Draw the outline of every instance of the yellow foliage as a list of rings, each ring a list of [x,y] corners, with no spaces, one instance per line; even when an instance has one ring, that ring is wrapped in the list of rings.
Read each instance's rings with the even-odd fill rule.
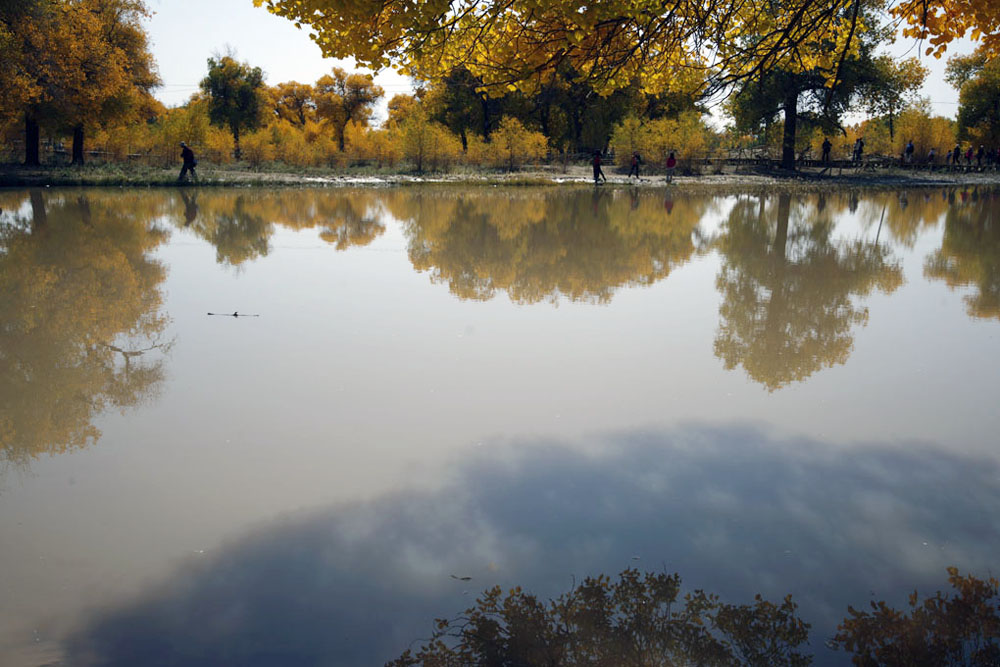
[[[630,116],[623,120],[621,124],[615,127],[612,134],[610,145],[616,155],[627,156],[636,151],[652,159],[652,134],[649,128],[638,117]]]
[[[894,121],[894,136],[890,137],[888,123],[885,118],[868,119],[857,125],[846,128],[848,134],[841,144],[834,140],[834,153],[843,148],[843,157],[847,157],[857,138],[863,138],[865,143],[865,154],[898,157],[902,155],[906,142],[913,140],[915,148],[915,157],[918,162],[923,161],[932,147],[936,149],[938,163],[943,163],[945,156],[955,143],[955,122],[940,116],[931,116],[927,107],[918,105],[909,107],[903,110]]]
[[[465,164],[476,166],[484,166],[491,160],[492,154],[492,146],[484,140],[483,137],[477,134],[469,133],[467,136],[467,146],[464,159]]]
[[[486,4],[477,0],[254,0],[255,4],[310,28],[313,38],[327,57],[352,58],[374,70],[393,65],[422,80],[436,80],[461,66],[482,81],[484,90],[495,95],[519,90],[530,94],[567,66],[603,96],[634,84],[643,92],[678,90],[683,86],[702,86],[710,61],[739,76],[764,64],[790,69],[798,67],[832,73],[841,55],[856,48],[855,32],[867,28],[852,20],[853,0],[831,0],[821,3],[799,0],[776,3],[769,0],[720,0],[707,5],[699,0],[681,0],[666,7],[661,0],[614,0],[584,4],[563,0],[514,0]]]
[[[153,145],[153,136],[146,124],[135,124],[117,125],[106,128],[100,128],[93,133],[89,143],[90,149],[105,152],[109,160],[121,162],[128,160],[130,155],[148,153]]]
[[[536,162],[543,158],[547,150],[547,141],[541,133],[528,130],[518,119],[511,117],[504,117],[490,139],[493,149],[494,165],[513,169],[526,162]]]
[[[896,122],[896,129],[893,155],[901,155],[907,141],[913,140],[915,148],[915,155],[918,160],[923,160],[932,146],[936,149],[939,163],[943,162],[946,153],[954,146],[955,138],[955,124],[952,120],[938,116],[931,116],[927,110],[915,107],[911,107],[902,112]]]
[[[241,138],[241,157],[249,164],[252,169],[259,169],[263,163],[273,160],[275,155],[274,145],[271,142],[272,134],[266,129],[243,135]]]
[[[984,49],[992,56],[1000,55],[1000,0],[906,0],[892,7],[893,16],[906,20],[908,27],[903,30],[904,36],[927,41],[925,54],[940,58],[952,41],[968,36],[975,41],[980,41]]]
[[[698,112],[682,112],[677,118],[662,118],[650,121],[640,121],[635,118],[627,118],[612,131],[611,146],[617,155],[626,156],[637,150],[647,163],[663,166],[672,151],[681,166],[690,166],[694,161],[707,157],[710,147],[714,140],[713,133]]]
[[[273,149],[273,157],[287,165],[302,166],[312,166],[316,160],[315,152],[306,140],[306,136],[302,129],[285,120],[278,120],[269,127]]]
[[[426,165],[434,169],[447,167],[457,162],[462,154],[460,140],[440,124],[431,121],[422,106],[416,104],[407,115],[400,128],[399,138],[403,155],[413,163],[417,171],[422,171]]]
[[[377,130],[350,123],[345,132],[345,150],[351,160],[373,163],[380,168],[384,165],[394,165],[400,157],[400,148],[392,136],[389,130]]]

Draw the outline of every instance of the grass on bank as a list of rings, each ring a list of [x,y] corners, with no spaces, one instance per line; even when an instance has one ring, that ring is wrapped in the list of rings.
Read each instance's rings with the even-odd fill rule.
[[[508,186],[557,185],[564,180],[590,182],[590,165],[582,163],[541,165],[512,170],[500,168],[461,165],[439,170],[417,171],[405,163],[380,167],[371,163],[333,168],[291,166],[276,160],[252,167],[247,163],[218,164],[203,162],[197,168],[199,186],[236,186],[317,185],[361,179],[382,179],[397,184],[443,181],[476,184],[502,184]],[[720,168],[719,163],[686,169],[677,174],[688,187],[699,182],[712,182],[721,177],[731,181],[749,177],[747,181],[760,182],[762,176],[776,184],[800,182],[826,183],[845,182],[874,185],[907,183],[921,185],[1000,182],[1000,172],[976,174],[919,171],[888,168],[875,173],[844,169],[823,176],[816,169],[803,169],[787,173],[759,168],[735,167]],[[166,168],[137,163],[94,162],[74,167],[65,163],[30,168],[19,164],[0,164],[0,187],[76,186],[135,187],[177,186],[180,164]],[[664,184],[664,171],[643,167],[644,184]],[[612,184],[623,185],[631,181],[624,178],[627,171],[619,166],[608,165],[605,171],[613,178]]]

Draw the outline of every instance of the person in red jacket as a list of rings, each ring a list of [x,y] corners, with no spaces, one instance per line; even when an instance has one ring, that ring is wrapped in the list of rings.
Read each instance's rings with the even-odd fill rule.
[[[637,180],[641,180],[639,172],[639,168],[641,163],[641,158],[638,152],[634,151],[631,158],[630,169],[628,177],[630,179],[634,172]]]
[[[599,184],[601,177],[606,182],[607,180],[601,167],[602,161],[600,151],[595,151],[592,162],[593,168],[593,173],[595,184]]]
[[[668,183],[672,181],[677,162],[674,152],[670,152],[666,162],[666,180]]]

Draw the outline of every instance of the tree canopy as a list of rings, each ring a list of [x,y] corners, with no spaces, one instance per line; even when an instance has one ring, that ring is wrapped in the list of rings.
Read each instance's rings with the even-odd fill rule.
[[[149,15],[143,0],[14,0],[0,9],[0,116],[23,115],[27,134],[26,163],[38,164],[38,125],[71,128],[74,133],[74,162],[83,161],[83,135],[85,127],[108,121],[129,119],[152,104],[150,91],[160,83],[141,21]]]
[[[946,71],[947,80],[959,91],[958,125],[960,138],[986,144],[992,148],[1000,139],[1000,58],[992,57],[985,48],[981,47],[970,55],[954,57],[949,60]]]
[[[441,79],[456,67],[464,67],[493,94],[507,90],[534,90],[567,67],[599,93],[606,94],[636,83],[645,91],[692,90],[726,83],[793,60],[813,69],[823,62],[833,75],[837,59],[849,50],[857,22],[848,10],[854,0],[793,0],[776,4],[767,0],[622,0],[583,4],[566,0],[508,0],[488,3],[477,0],[355,0],[347,3],[328,0],[254,0],[255,4],[307,27],[326,56],[356,58],[361,65],[378,69],[392,64],[421,79]],[[754,40],[739,39],[754,34]]]
[[[924,53],[940,58],[952,41],[968,36],[981,43],[985,50],[993,56],[1000,55],[1000,2],[996,0],[903,0],[892,8],[893,15],[906,21],[907,27],[904,31],[904,36],[929,41]]]
[[[344,150],[344,134],[347,124],[351,122],[366,124],[372,114],[375,103],[383,96],[384,92],[381,87],[375,85],[371,76],[355,73],[349,73],[342,69],[334,67],[330,75],[326,75],[317,80],[315,87],[315,104],[317,115],[325,121],[333,128],[340,150]]]
[[[199,86],[209,99],[209,117],[212,123],[218,126],[227,127],[233,135],[236,159],[240,159],[240,135],[242,131],[254,129],[260,125],[263,112],[264,73],[260,68],[236,61],[232,54],[208,58],[208,73]]]

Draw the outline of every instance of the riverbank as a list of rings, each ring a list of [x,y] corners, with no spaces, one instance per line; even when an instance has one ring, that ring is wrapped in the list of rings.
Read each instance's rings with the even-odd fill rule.
[[[533,167],[518,171],[462,170],[417,173],[369,168],[317,170],[302,172],[229,168],[216,168],[206,165],[199,168],[199,182],[188,187],[337,186],[368,185],[374,186],[430,183],[519,186],[530,185],[536,186],[593,183],[589,166],[574,166]],[[803,169],[792,173],[728,167],[721,172],[676,176],[669,185],[663,174],[651,174],[638,181],[617,173],[609,173],[607,186],[692,188],[696,189],[778,187],[814,188],[873,187],[900,188],[1000,184],[1000,172],[950,172],[888,168],[875,171],[855,169],[833,169],[828,174],[815,169]],[[107,187],[177,187],[177,170],[113,165],[74,167],[63,166],[32,168],[15,165],[0,166],[0,187],[102,186]]]

